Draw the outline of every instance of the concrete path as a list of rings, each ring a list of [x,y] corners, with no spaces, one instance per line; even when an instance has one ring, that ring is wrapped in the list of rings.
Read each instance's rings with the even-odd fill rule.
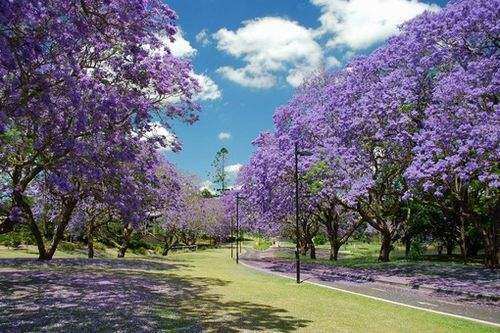
[[[302,282],[316,284],[325,287],[358,294],[364,296],[414,308],[445,314],[494,325],[500,327],[500,302],[484,299],[473,299],[457,295],[441,293],[427,289],[423,290],[415,289],[403,286],[357,279],[352,279],[336,276],[333,280],[330,274],[323,271],[319,273],[306,267],[302,272],[301,277]],[[241,257],[241,263],[248,267],[272,274],[295,279],[295,265],[286,260],[277,266],[276,260],[270,260],[251,253],[253,251],[249,251]]]

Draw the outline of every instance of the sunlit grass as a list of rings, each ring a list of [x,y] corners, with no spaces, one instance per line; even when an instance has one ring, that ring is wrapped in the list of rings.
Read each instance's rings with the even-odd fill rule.
[[[445,316],[408,308],[307,284],[298,285],[291,280],[259,272],[235,263],[230,257],[230,252],[228,248],[193,252],[175,253],[166,257],[143,257],[153,264],[149,266],[135,268],[137,256],[132,255],[127,269],[108,266],[99,268],[91,266],[73,267],[67,272],[75,274],[92,271],[115,275],[123,281],[141,276],[160,285],[166,285],[171,292],[165,295],[152,293],[150,297],[158,297],[145,302],[144,307],[151,301],[150,307],[158,314],[153,318],[163,330],[176,330],[182,328],[188,331],[202,329],[207,332],[226,331],[334,332],[498,332],[495,328]],[[0,248],[0,257],[37,257],[32,249],[15,250]],[[86,257],[81,253],[58,253],[55,257]],[[154,262],[169,264],[168,269],[154,266]],[[127,328],[127,318],[123,317],[123,325]],[[115,251],[109,250],[110,258]],[[78,310],[84,312],[88,310],[83,308]]]

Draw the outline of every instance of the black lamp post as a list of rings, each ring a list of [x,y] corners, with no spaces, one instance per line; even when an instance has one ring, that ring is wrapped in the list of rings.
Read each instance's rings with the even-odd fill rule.
[[[230,225],[230,238],[231,242],[230,240],[231,256],[231,260],[234,256],[233,255],[233,218],[231,218]]]
[[[239,199],[240,201],[239,193],[237,193],[236,196],[236,262],[238,265],[239,261]]]
[[[294,147],[295,169],[295,206],[296,238],[296,248],[295,252],[296,266],[296,282],[299,283],[301,282],[300,277],[300,266],[299,243],[300,233],[299,230],[299,218],[300,214],[299,197],[299,185],[298,162],[298,156],[311,156],[313,153],[306,151],[299,151],[297,142],[296,141]]]

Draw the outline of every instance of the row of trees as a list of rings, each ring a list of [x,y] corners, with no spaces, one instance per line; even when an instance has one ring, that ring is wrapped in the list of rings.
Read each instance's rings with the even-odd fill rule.
[[[484,250],[485,264],[491,268],[499,265],[498,243],[495,228],[500,222],[499,196],[500,120],[499,96],[500,34],[498,27],[499,2],[487,0],[455,1],[437,13],[427,12],[402,26],[399,34],[368,56],[354,59],[342,70],[319,73],[300,87],[289,103],[277,109],[274,115],[275,132],[261,134],[254,142],[256,149],[250,161],[240,173],[238,181],[246,201],[244,218],[247,228],[266,234],[289,233],[294,209],[294,153],[299,155],[301,226],[300,242],[303,249],[311,248],[314,257],[313,237],[321,228],[331,243],[331,259],[337,259],[339,249],[360,225],[367,225],[380,235],[381,244],[379,260],[387,262],[395,241],[402,240],[409,246],[416,237],[430,238],[450,251],[457,242],[465,261],[472,250],[477,251],[479,242]]]
[[[177,237],[192,238],[191,232],[217,235],[215,223],[206,223],[202,217],[218,215],[214,199],[204,199],[196,193],[191,182],[174,169],[157,151],[163,148],[177,149],[164,137],[154,134],[157,126],[168,127],[173,120],[191,123],[196,121],[199,108],[194,100],[200,89],[188,60],[176,57],[171,53],[167,41],[173,41],[177,30],[175,13],[160,0],[136,1],[120,0],[2,1],[0,5],[0,234],[10,233],[20,228],[29,230],[38,248],[40,259],[51,259],[69,227],[84,233],[89,246],[89,256],[93,255],[93,238],[118,220],[123,238],[119,255],[124,255],[133,230],[146,231],[154,226],[164,231],[172,229],[171,221],[176,221]]]

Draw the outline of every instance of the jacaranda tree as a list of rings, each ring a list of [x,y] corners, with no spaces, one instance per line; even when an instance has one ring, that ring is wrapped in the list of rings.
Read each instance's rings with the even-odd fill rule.
[[[135,224],[147,217],[148,210],[143,208],[149,198],[143,186],[154,182],[156,157],[154,151],[158,138],[143,139],[154,121],[168,127],[168,120],[175,119],[190,122],[196,121],[198,108],[191,100],[199,88],[192,74],[190,62],[173,56],[163,41],[173,39],[176,32],[176,14],[161,1],[90,0],[70,1],[55,0],[51,1],[1,1],[0,6],[0,128],[1,232],[9,232],[17,222],[28,223],[36,240],[41,259],[51,259],[76,207],[82,199],[89,198],[115,206],[125,225]],[[40,227],[42,223],[33,210],[37,200],[46,193],[54,197],[53,214],[44,215],[55,229],[50,245],[47,249]]]
[[[370,55],[356,58],[339,71],[318,74],[300,87],[291,101],[277,110],[274,117],[276,132],[263,134],[270,144],[260,145],[241,176],[242,187],[254,201],[257,207],[265,207],[268,212],[291,211],[293,191],[286,173],[292,162],[291,148],[295,144],[313,154],[300,164],[301,184],[309,203],[302,204],[306,210],[316,207],[326,207],[336,212],[349,212],[353,222],[363,220],[380,233],[381,241],[379,260],[387,261],[394,242],[402,238],[408,229],[407,224],[429,207],[439,207],[442,211],[432,213],[443,217],[432,222],[453,221],[458,225],[475,227],[482,232],[487,266],[499,265],[493,225],[499,220],[499,189],[498,163],[500,152],[498,93],[499,42],[498,15],[499,1],[465,0],[454,2],[439,12],[427,12],[402,26],[399,33]],[[264,221],[275,223],[285,215],[268,214]],[[460,242],[466,256],[466,238],[463,234]],[[279,195],[278,189],[288,189]]]

